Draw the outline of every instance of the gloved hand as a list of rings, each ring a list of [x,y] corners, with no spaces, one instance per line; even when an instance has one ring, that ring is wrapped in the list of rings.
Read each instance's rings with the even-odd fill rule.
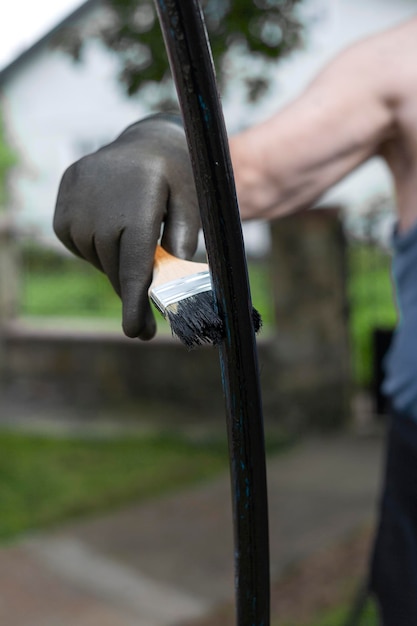
[[[160,114],[145,119],[129,127],[114,141],[70,166],[64,174],[59,189],[54,219],[54,228],[58,237],[69,250],[88,261],[107,275],[114,289],[121,298],[123,306],[123,330],[127,336],[149,339],[155,335],[156,325],[149,303],[147,293],[152,277],[154,251],[162,230],[162,246],[177,257],[190,259],[196,251],[200,222],[195,189],[184,131],[179,116]]]

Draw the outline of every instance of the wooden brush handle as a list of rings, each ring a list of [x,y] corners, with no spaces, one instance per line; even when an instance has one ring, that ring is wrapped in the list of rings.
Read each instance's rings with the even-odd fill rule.
[[[209,270],[208,269],[208,265],[205,263],[194,262],[181,259],[167,252],[162,246],[158,245],[155,252],[154,259],[154,271],[152,284],[150,289],[159,285],[190,275]]]
[[[176,257],[165,250],[161,245],[157,245],[155,252],[154,259],[154,265],[156,266],[162,263],[167,262],[174,262],[178,259]]]

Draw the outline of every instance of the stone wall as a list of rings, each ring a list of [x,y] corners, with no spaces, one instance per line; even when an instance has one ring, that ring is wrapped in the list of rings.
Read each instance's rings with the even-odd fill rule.
[[[124,338],[121,332],[110,332],[90,331],[81,333],[63,329],[51,331],[17,323],[9,325],[5,338],[7,360],[3,377],[4,391],[10,398],[12,394],[26,403],[31,402],[46,405],[61,405],[83,409],[94,408],[119,408],[133,407],[141,403],[156,403],[209,413],[223,408],[220,376],[217,351],[212,348],[204,348],[189,352],[178,342],[168,337],[160,337],[148,342]]]
[[[147,408],[176,416],[183,413],[183,420],[224,420],[224,403],[217,349],[205,347],[189,352],[178,342],[168,337],[159,337],[147,343],[124,338],[120,333],[108,333],[92,332],[77,334],[68,331],[50,332],[38,328],[11,324],[5,336],[6,358],[2,384],[3,405],[14,401],[25,407],[33,407],[37,415],[42,410],[50,411],[58,407],[93,415],[104,410],[140,418]],[[258,345],[261,383],[265,418],[269,423],[289,431],[297,431],[308,426],[329,426],[311,410],[317,403],[299,405],[299,387],[286,388],[286,377],[278,364],[275,343],[269,338],[259,338]],[[334,425],[340,423],[340,415],[334,415]],[[310,388],[311,395],[315,396],[315,390]]]

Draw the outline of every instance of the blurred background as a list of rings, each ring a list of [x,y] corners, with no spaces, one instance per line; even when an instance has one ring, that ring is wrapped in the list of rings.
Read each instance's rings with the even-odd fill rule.
[[[59,181],[67,165],[111,140],[129,124],[150,113],[176,107],[176,98],[153,5],[147,0],[69,0],[58,7],[47,2],[19,3],[2,11],[0,59],[0,617],[13,626],[41,624],[139,624],[202,623],[213,610],[215,624],[230,623],[233,592],[226,436],[222,393],[217,353],[209,348],[188,353],[172,339],[165,323],[159,320],[159,337],[147,344],[122,337],[120,303],[106,279],[94,269],[67,253],[52,232],[52,218]],[[351,596],[335,588],[325,599],[322,592],[346,565],[341,587],[351,592],[365,570],[383,440],[385,405],[379,390],[382,363],[396,320],[390,277],[390,235],[396,216],[391,178],[380,160],[374,159],[327,193],[313,210],[283,219],[277,224],[252,223],[244,226],[253,302],[265,321],[258,343],[270,473],[278,496],[272,494],[272,517],[279,526],[283,507],[304,523],[297,526],[290,517],[274,535],[273,560],[277,619],[294,624],[338,624]],[[233,133],[269,115],[293,99],[332,56],[352,42],[417,14],[412,0],[298,0],[279,2],[243,0],[229,4],[208,0],[203,5],[215,60],[228,132]],[[170,598],[171,614],[158,613],[159,596]],[[54,600],[32,585],[57,585]],[[191,542],[197,558],[188,561],[190,533],[187,518],[197,536]],[[307,467],[317,468],[317,482],[303,483]],[[317,587],[309,594],[306,576],[316,570]],[[297,562],[297,576],[283,579],[283,572]],[[297,506],[279,498],[301,496]],[[301,605],[305,614],[293,613]]]

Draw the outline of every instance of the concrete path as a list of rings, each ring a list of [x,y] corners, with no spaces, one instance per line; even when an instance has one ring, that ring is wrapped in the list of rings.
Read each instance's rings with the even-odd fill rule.
[[[0,624],[11,626],[163,626],[176,625],[203,615],[225,601],[233,599],[233,556],[231,506],[229,476],[225,475],[208,484],[138,506],[131,506],[121,511],[63,527],[53,532],[34,535],[0,551]],[[323,548],[373,519],[378,496],[383,450],[382,436],[365,437],[352,435],[311,439],[268,463],[272,576],[277,577],[289,565]]]

